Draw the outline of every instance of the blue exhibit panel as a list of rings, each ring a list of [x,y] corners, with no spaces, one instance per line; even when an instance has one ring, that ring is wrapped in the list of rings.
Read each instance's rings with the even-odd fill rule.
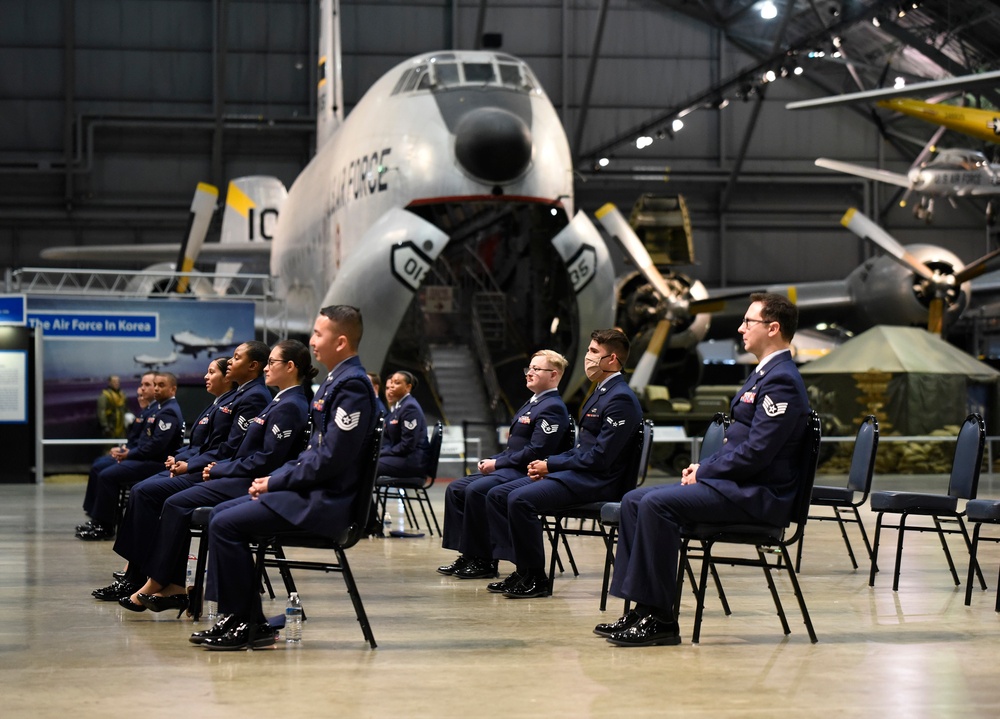
[[[41,326],[46,339],[132,339],[155,340],[159,338],[159,313],[78,312],[66,311],[28,311],[28,324],[32,327]]]
[[[26,304],[26,295],[0,295],[0,326],[6,325],[25,326]]]

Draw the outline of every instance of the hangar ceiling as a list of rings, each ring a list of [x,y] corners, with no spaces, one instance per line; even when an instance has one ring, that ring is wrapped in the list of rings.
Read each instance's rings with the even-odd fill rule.
[[[906,81],[997,69],[1000,3],[994,0],[925,2],[774,0],[775,18],[764,20],[760,0],[354,0],[343,0],[345,100],[348,110],[375,79],[404,58],[433,49],[475,47],[485,35],[531,64],[562,117],[577,159],[577,205],[591,212],[608,200],[627,208],[640,193],[685,194],[693,215],[697,264],[685,270],[711,286],[842,277],[871,251],[840,229],[837,219],[852,204],[878,217],[903,241],[939,242],[969,260],[994,242],[983,221],[983,201],[943,208],[931,227],[892,205],[893,191],[814,167],[813,158],[822,155],[905,171],[934,129],[859,106],[791,114],[783,105],[794,100]],[[194,183],[254,173],[275,174],[288,185],[312,154],[316,2],[307,0],[7,0],[0,40],[0,267],[38,265],[38,251],[50,245],[163,242],[181,238]],[[971,103],[1000,106],[996,91],[965,97]],[[949,132],[941,142],[947,147],[977,145]],[[649,136],[651,144],[637,149],[636,139]]]

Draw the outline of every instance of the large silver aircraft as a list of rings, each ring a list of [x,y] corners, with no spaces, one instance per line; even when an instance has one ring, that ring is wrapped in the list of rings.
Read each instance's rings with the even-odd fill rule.
[[[377,80],[344,119],[340,72],[338,0],[321,0],[320,72],[316,155],[288,189],[269,244],[270,268],[292,332],[308,332],[319,307],[340,302],[361,307],[367,323],[360,354],[366,367],[380,369],[390,356],[411,358],[428,332],[415,299],[422,288],[447,286],[453,294],[452,312],[446,319],[461,336],[476,334],[474,315],[495,340],[493,364],[520,369],[525,354],[545,345],[563,351],[572,362],[567,394],[584,382],[583,359],[591,330],[613,324],[615,277],[607,247],[593,223],[574,208],[572,165],[567,138],[555,109],[528,66],[517,58],[500,52],[454,51],[427,53],[402,62]],[[45,257],[95,257],[92,247],[71,255],[50,250]],[[220,250],[228,260],[239,256],[240,245],[232,242]],[[246,243],[247,256],[259,256],[262,243]]]

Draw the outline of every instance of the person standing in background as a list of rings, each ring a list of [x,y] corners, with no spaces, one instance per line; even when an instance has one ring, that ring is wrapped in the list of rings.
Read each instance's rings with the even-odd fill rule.
[[[118,375],[110,375],[108,379],[108,384],[102,391],[97,401],[97,417],[102,437],[111,438],[122,438],[125,433],[125,420],[126,398],[125,394],[121,388],[120,379]]]

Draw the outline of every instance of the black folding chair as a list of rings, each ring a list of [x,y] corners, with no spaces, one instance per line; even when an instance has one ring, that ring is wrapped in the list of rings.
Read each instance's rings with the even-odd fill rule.
[[[402,500],[408,520],[415,529],[421,529],[413,503],[418,503],[429,531],[432,535],[431,519],[439,537],[442,533],[428,493],[436,478],[443,439],[443,425],[438,421],[432,433],[427,454],[426,474],[420,476],[402,477],[379,476],[375,481],[374,492],[380,523],[384,524],[389,499],[391,494]]]
[[[995,542],[1000,542],[1000,537],[981,537],[980,533],[984,524],[1000,524],[1000,500],[988,500],[976,499],[969,501],[966,505],[966,519],[975,524],[972,540],[965,598],[965,605],[969,606],[971,602],[974,570],[978,567],[977,558],[979,540]],[[1000,612],[1000,590],[998,590],[995,611]],[[1000,575],[998,575],[998,586],[1000,586]]]
[[[352,572],[345,552],[365,536],[370,512],[384,422],[380,417],[370,439],[359,460],[365,462],[351,510],[351,523],[335,538],[302,531],[285,532],[269,537],[257,539],[256,566],[259,579],[263,581],[265,566],[273,566],[278,568],[288,594],[297,591],[290,569],[301,569],[340,573],[343,577],[364,636],[373,650],[377,646]],[[336,562],[289,560],[284,553],[287,548],[303,548],[333,550],[336,556]]]
[[[700,559],[702,563],[699,583],[694,588],[696,600],[696,611],[692,636],[692,643],[699,643],[709,571],[714,571],[716,565],[755,566],[762,568],[784,632],[789,635],[790,630],[771,571],[787,571],[810,639],[814,644],[817,639],[788,549],[801,539],[807,519],[818,460],[821,435],[821,425],[817,413],[811,412],[807,420],[807,429],[800,454],[799,481],[789,521],[782,525],[762,524],[703,524],[681,528],[682,543],[677,575],[677,596],[675,612],[679,616],[680,598],[685,570],[691,572],[689,564],[693,559]],[[754,546],[758,558],[720,556],[713,553],[715,545],[728,544]],[[731,613],[720,582],[715,581],[726,615]],[[778,554],[777,562],[771,563],[768,555]],[[789,534],[789,526],[794,523],[796,528]]]
[[[874,586],[882,526],[897,530],[897,551],[893,581],[893,591],[898,591],[898,586],[904,537],[907,530],[923,532],[932,531],[937,533],[956,586],[961,583],[946,541],[945,534],[962,534],[971,558],[972,546],[963,518],[966,509],[958,510],[958,499],[972,500],[976,497],[985,443],[985,424],[981,415],[972,412],[965,420],[958,435],[947,494],[929,494],[900,491],[888,491],[872,492],[870,499],[871,510],[878,512],[872,554],[869,585]],[[906,526],[906,520],[911,516],[931,517],[934,526]],[[897,514],[901,516],[897,525],[882,525],[885,514]],[[978,565],[973,563],[984,591],[986,584]],[[942,522],[957,524],[959,530],[943,528]]]
[[[809,519],[820,521],[837,521],[854,569],[859,567],[844,523],[853,523],[858,525],[870,562],[872,554],[872,547],[858,509],[867,501],[871,489],[879,437],[878,421],[874,415],[867,415],[862,422],[857,433],[846,487],[824,486],[813,486],[811,505],[833,508],[834,515],[810,515]],[[804,541],[800,541],[797,548],[796,571],[800,571],[802,552]]]
[[[551,595],[554,582],[556,562],[558,557],[560,538],[565,542],[566,535],[579,536],[599,536],[603,538],[607,550],[611,539],[600,521],[602,508],[607,501],[600,501],[578,504],[552,513],[552,533],[550,543],[549,590]],[[628,467],[616,492],[619,501],[624,494],[634,488],[639,480],[645,476],[653,440],[653,426],[651,421],[647,420],[641,424],[636,433]],[[581,520],[580,528],[571,528],[566,525],[567,521],[575,519]],[[587,520],[592,521],[592,528],[588,529],[583,526]],[[574,562],[570,560],[576,577],[579,573]],[[601,596],[606,598],[606,586]],[[606,585],[608,576],[606,571],[604,581]]]

